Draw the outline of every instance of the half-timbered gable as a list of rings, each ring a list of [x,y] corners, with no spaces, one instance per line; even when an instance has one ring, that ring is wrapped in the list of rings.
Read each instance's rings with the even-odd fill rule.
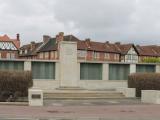
[[[16,39],[12,39],[6,35],[2,36],[0,36],[0,59],[17,59],[18,57],[18,50],[20,46],[20,43],[19,34],[17,34],[17,38]]]

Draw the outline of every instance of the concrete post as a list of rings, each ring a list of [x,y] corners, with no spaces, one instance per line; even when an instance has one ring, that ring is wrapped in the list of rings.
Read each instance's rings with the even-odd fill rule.
[[[60,80],[60,72],[59,69],[60,71],[59,66],[60,68],[59,62],[56,62],[55,65],[55,80],[61,81]]]
[[[24,70],[27,71],[31,71],[32,67],[31,66],[31,61],[24,61]]]
[[[80,80],[80,63],[78,63],[77,66],[77,80]]]
[[[156,66],[156,73],[160,73],[160,65],[158,63]]]
[[[130,75],[132,73],[136,73],[136,64],[130,64]]]
[[[102,79],[105,80],[109,80],[109,64],[105,63],[103,64],[102,75]]]

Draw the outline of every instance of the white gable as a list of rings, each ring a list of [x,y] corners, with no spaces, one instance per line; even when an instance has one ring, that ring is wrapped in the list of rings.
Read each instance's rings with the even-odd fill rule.
[[[134,48],[135,47],[131,47],[127,54],[125,56],[125,62],[133,63],[137,63],[138,61],[138,57],[137,53]]]
[[[137,56],[137,53],[133,47],[131,47],[127,54],[136,54]]]

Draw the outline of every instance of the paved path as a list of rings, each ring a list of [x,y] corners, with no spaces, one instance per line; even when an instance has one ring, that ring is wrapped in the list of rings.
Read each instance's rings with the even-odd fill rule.
[[[38,107],[18,106],[9,106],[3,105],[5,106],[0,106],[0,118],[6,117],[13,118],[42,118],[39,120],[47,120],[50,118],[55,118],[55,120],[160,120],[160,105],[116,105],[90,106],[54,106]],[[102,118],[104,119],[99,119]]]

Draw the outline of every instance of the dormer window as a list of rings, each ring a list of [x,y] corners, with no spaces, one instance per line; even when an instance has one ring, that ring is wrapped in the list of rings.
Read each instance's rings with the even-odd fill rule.
[[[27,54],[27,52],[29,51],[25,50],[25,54]]]
[[[23,50],[20,50],[20,54],[23,54]]]

